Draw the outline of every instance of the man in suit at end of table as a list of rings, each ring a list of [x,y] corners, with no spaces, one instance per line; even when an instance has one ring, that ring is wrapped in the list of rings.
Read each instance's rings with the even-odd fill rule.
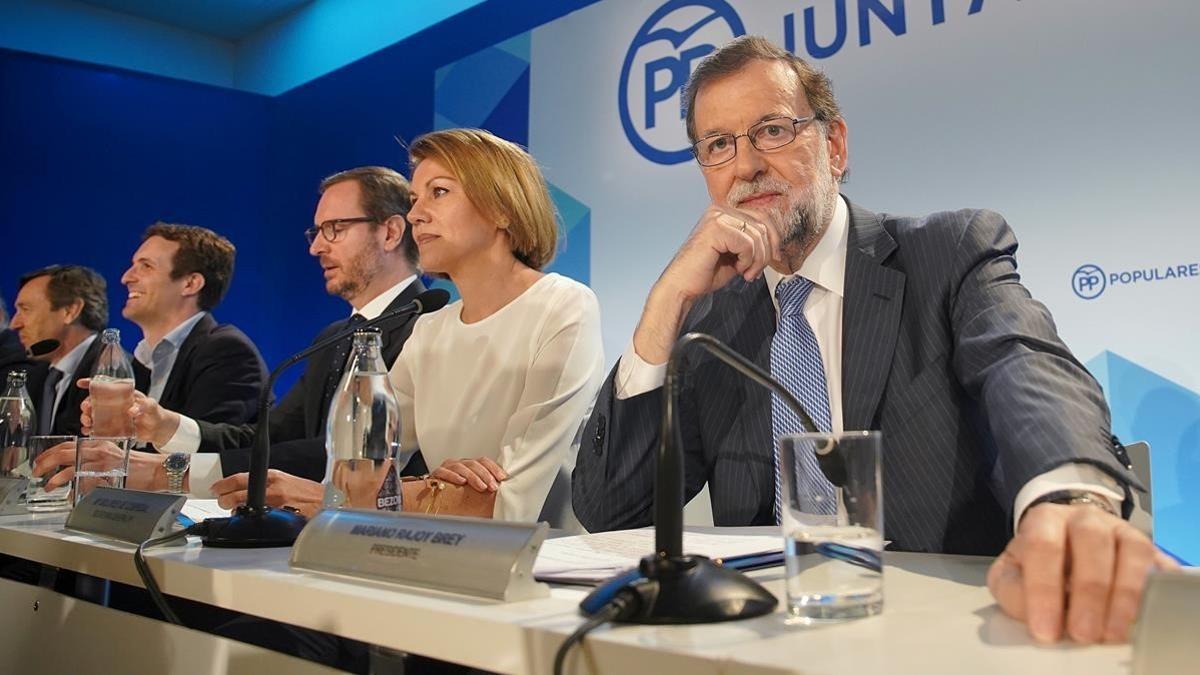
[[[810,410],[823,430],[880,429],[885,439],[882,480],[887,506],[885,538],[898,550],[1000,555],[989,571],[989,587],[1005,611],[1026,622],[1035,639],[1050,642],[1066,633],[1079,642],[1125,640],[1149,570],[1174,564],[1116,513],[1130,511],[1129,488],[1137,482],[1117,458],[1101,388],[1060,340],[1048,311],[1020,284],[1014,257],[1017,241],[1000,214],[967,210],[911,218],[872,213],[842,198],[837,187],[847,170],[847,129],[827,78],[808,64],[759,37],[740,37],[700,62],[685,90],[687,130],[712,202],[651,290],[630,346],[613,370],[587,423],[573,478],[574,509],[587,529],[600,530],[645,526],[652,521],[654,463],[665,366],[677,337],[689,331],[709,333],[785,381],[800,400],[820,402]],[[802,431],[781,402],[706,355],[692,355],[679,406],[688,499],[708,483],[716,525],[759,525],[777,522],[775,445],[781,435]]]
[[[74,381],[91,375],[103,346],[96,334],[108,325],[108,304],[105,279],[91,268],[74,265],[53,265],[26,274],[21,278],[11,326],[26,349],[43,340],[56,339],[60,344],[54,351],[36,357],[37,363],[29,369],[27,388],[38,415],[38,434],[77,435],[81,434],[80,405],[87,393],[73,385]]]
[[[310,242],[309,251],[323,268],[327,292],[347,300],[353,315],[330,324],[317,335],[315,342],[364,320],[369,320],[407,304],[426,289],[418,277],[417,249],[405,217],[411,204],[408,182],[402,175],[385,167],[360,167],[335,174],[322,181],[313,227],[304,232]],[[224,476],[245,487],[255,425],[216,423],[196,420],[162,406],[152,398],[135,394],[134,417],[137,437],[180,458],[185,467],[178,476],[179,488],[201,498],[211,496],[210,486]],[[325,423],[329,405],[347,362],[350,338],[311,357],[302,376],[270,413],[271,469],[317,481],[323,480],[326,468]],[[165,489],[169,483],[166,468],[133,457],[126,485],[142,489]],[[417,318],[413,316],[383,331],[383,356],[388,368],[394,363]],[[427,472],[418,452],[402,472],[407,475]],[[268,483],[277,475],[273,470]]]
[[[122,315],[140,327],[144,338],[135,346],[133,367],[141,390],[165,407],[204,422],[240,424],[255,420],[258,398],[267,378],[265,363],[253,342],[236,326],[217,323],[211,313],[227,293],[233,275],[236,249],[230,241],[207,228],[158,222],[147,229],[121,281],[129,291]]]

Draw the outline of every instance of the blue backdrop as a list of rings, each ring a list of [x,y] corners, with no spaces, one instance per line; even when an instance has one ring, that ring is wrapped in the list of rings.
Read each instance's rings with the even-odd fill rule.
[[[435,73],[439,67],[588,4],[591,0],[531,4],[506,0],[483,3],[425,31],[282,95],[271,97],[0,49],[0,231],[5,262],[0,278],[0,291],[11,308],[20,274],[43,265],[70,262],[94,267],[109,280],[110,324],[121,329],[125,347],[132,349],[141,332],[119,315],[125,293],[119,281],[145,227],[158,220],[208,226],[231,239],[239,251],[231,292],[214,313],[220,321],[237,324],[256,342],[270,365],[305,346],[324,324],[347,314],[347,304],[325,294],[320,270],[308,254],[302,231],[310,225],[320,179],[341,169],[376,163],[406,171],[406,154],[400,142],[432,129]],[[523,110],[517,118],[488,120],[490,129],[524,144],[526,121]],[[283,378],[279,393],[299,374]]]

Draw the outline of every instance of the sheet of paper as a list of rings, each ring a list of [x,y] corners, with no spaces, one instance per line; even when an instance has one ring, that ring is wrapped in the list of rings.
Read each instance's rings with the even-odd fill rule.
[[[655,531],[647,528],[550,539],[544,542],[534,565],[534,575],[539,580],[566,583],[594,583],[605,580],[620,571],[636,566],[639,560],[655,550]],[[728,535],[684,532],[684,552],[717,559],[782,551],[781,536],[751,535]]]
[[[182,510],[182,513],[190,518],[194,521],[199,522],[209,518],[219,518],[228,517],[231,512],[219,506],[216,499],[201,499],[189,498]]]

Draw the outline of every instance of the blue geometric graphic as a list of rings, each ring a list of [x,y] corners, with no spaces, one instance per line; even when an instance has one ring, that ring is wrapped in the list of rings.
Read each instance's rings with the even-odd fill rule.
[[[439,129],[458,127],[484,128],[506,139],[525,145],[528,137],[529,57],[530,37],[526,33],[482,50],[441,68],[435,73],[434,128]]]
[[[1106,350],[1088,362],[1087,366],[1102,385],[1112,411],[1113,432],[1126,442],[1143,440],[1150,443],[1154,532],[1156,543],[1192,564],[1200,564],[1200,483],[1200,395],[1112,352]]]
[[[559,216],[561,225],[561,234],[558,253],[548,269],[572,278],[584,284],[590,284],[590,208],[565,191],[553,184],[549,184],[549,191]]]
[[[528,32],[482,50],[441,68],[435,74],[434,127],[440,129],[459,127],[483,128],[516,143],[527,146],[529,134],[530,60],[530,36]],[[590,278],[590,208],[558,186],[550,184],[549,191],[560,219],[562,237],[556,257],[547,269],[587,284]],[[454,290],[447,282],[439,280],[435,285]]]

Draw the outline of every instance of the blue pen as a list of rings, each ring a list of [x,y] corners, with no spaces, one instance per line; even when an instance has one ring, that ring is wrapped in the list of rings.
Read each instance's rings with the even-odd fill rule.
[[[877,552],[871,549],[832,542],[822,542],[814,546],[815,551],[827,557],[878,572],[882,572],[882,556]]]

